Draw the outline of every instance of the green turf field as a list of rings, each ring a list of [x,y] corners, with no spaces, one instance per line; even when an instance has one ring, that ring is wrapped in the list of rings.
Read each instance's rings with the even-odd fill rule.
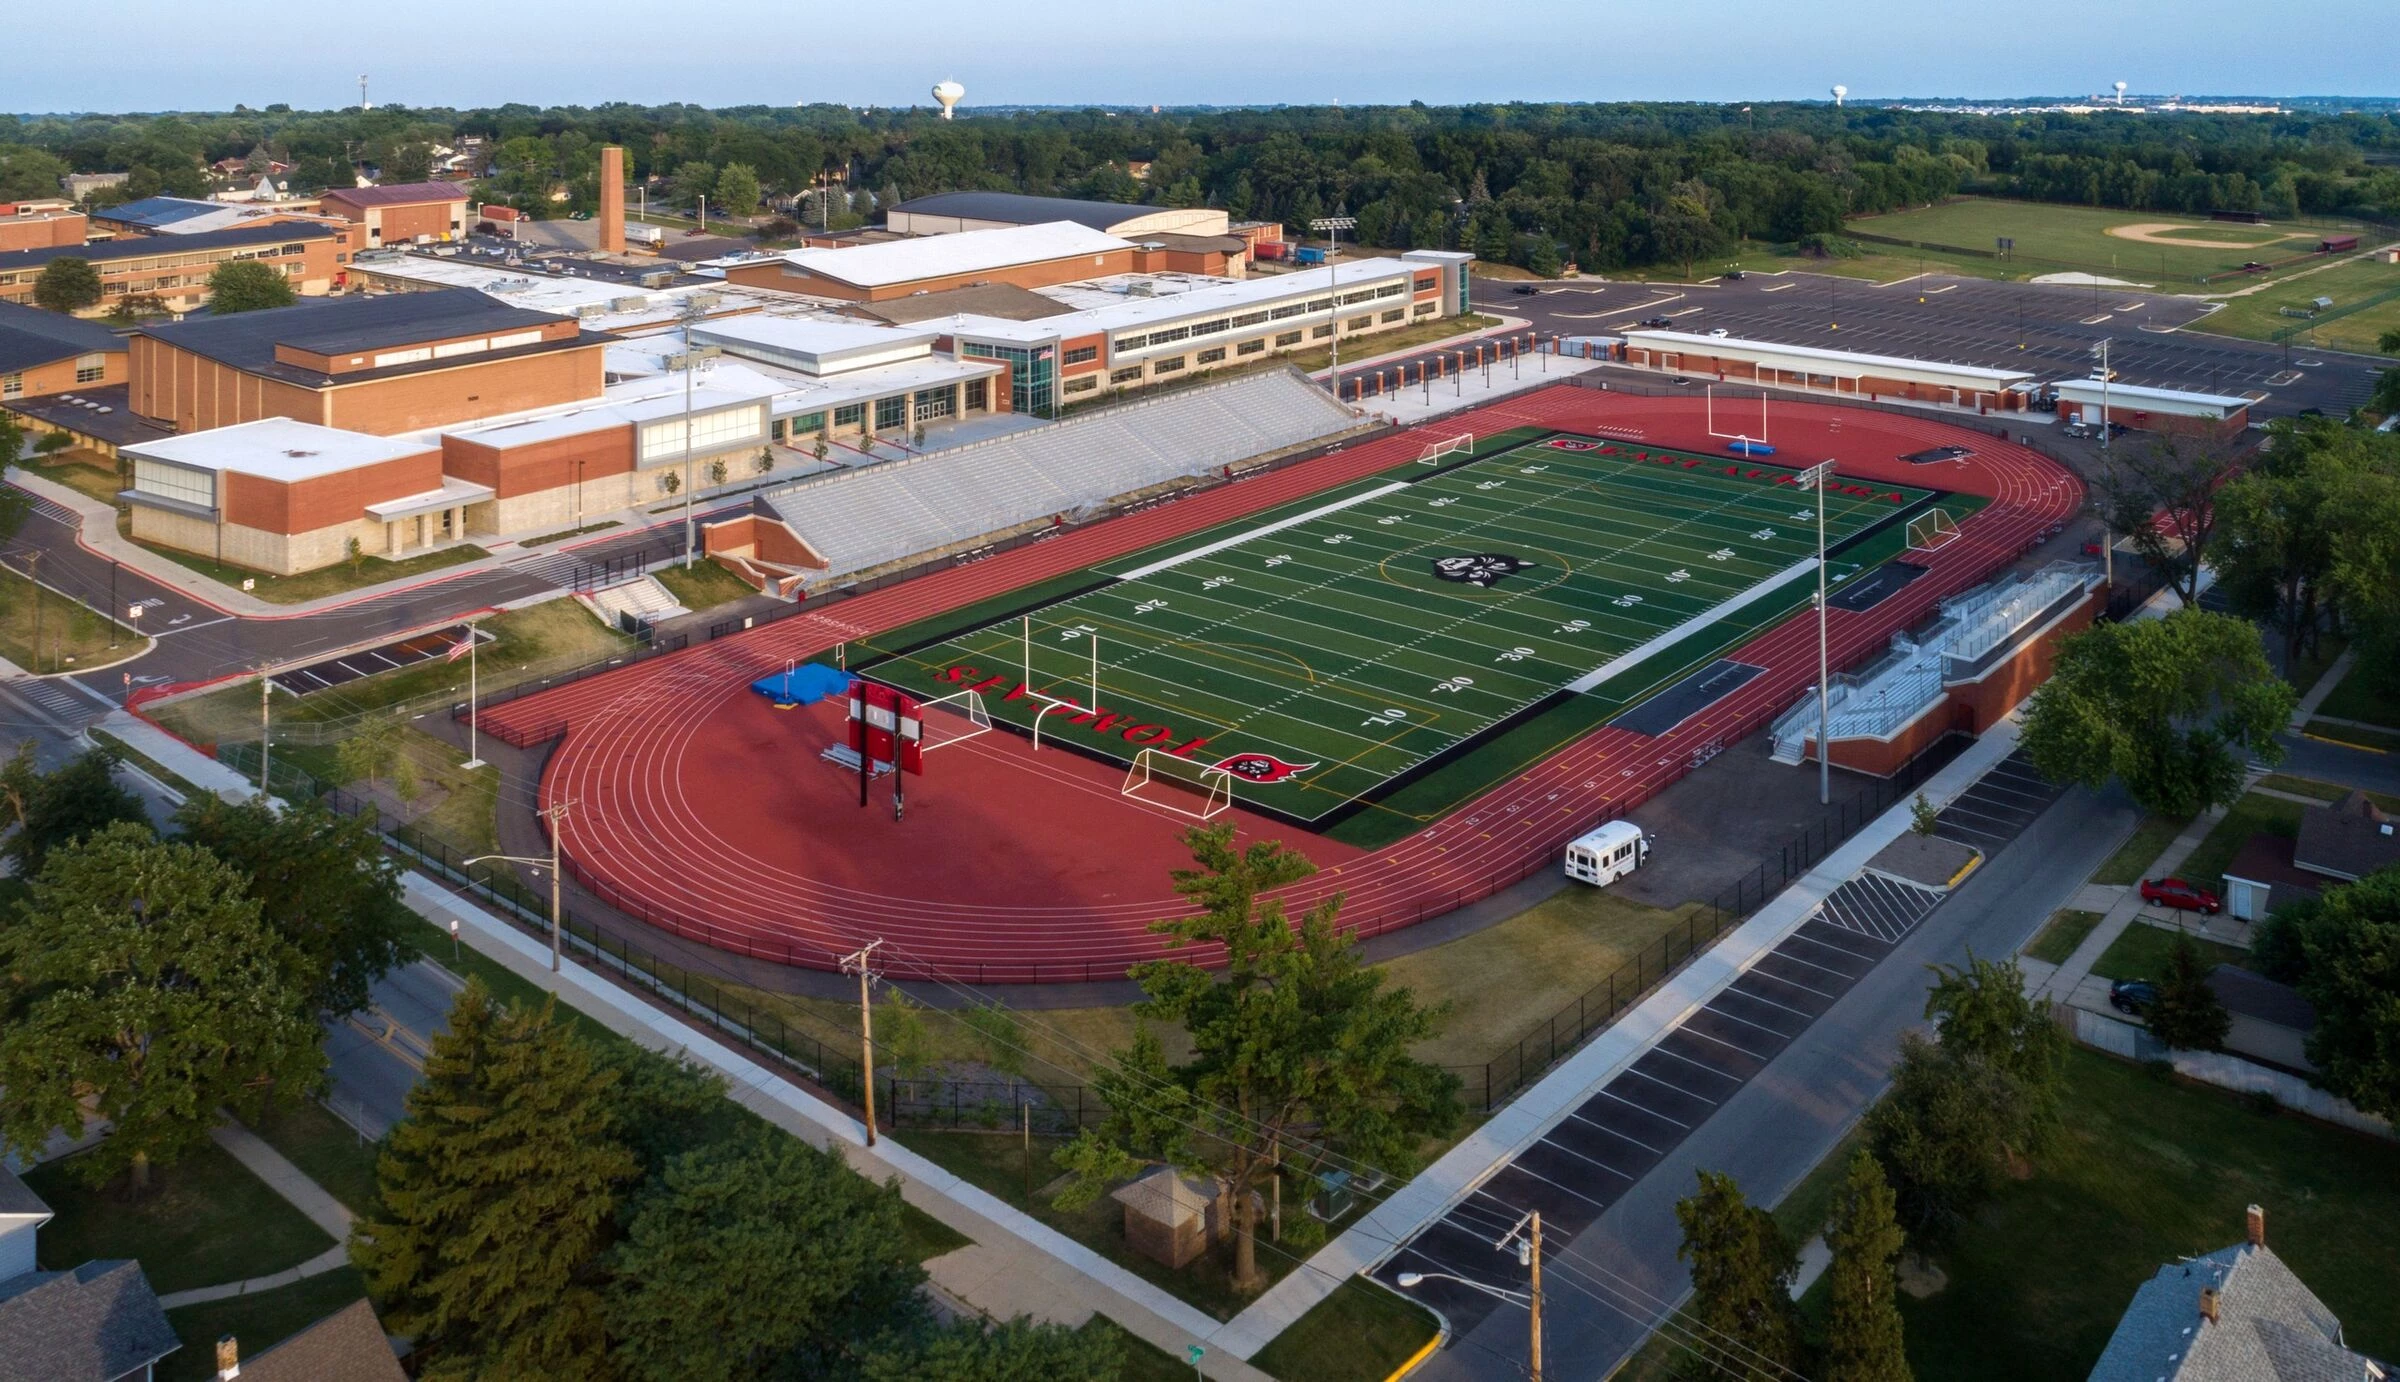
[[[2309,252],[2329,229],[2325,225],[2279,222],[2262,226],[2212,221],[2168,214],[1986,198],[1960,198],[1926,208],[1851,219],[1846,230],[1972,250],[1993,250],[1999,237],[2013,238],[2017,265],[1994,260],[1995,267],[2031,274],[2052,270],[2048,261],[2135,281],[2190,288],[2203,275],[2233,271],[2249,260],[2270,262]],[[1869,245],[1869,251],[1905,255],[1904,251]]]
[[[1241,803],[1313,823],[1383,793],[1396,779],[1444,772],[1463,747],[1525,729],[1526,711],[1565,704],[1606,717],[1641,701],[1804,602],[1814,589],[1815,501],[1778,466],[1594,438],[1548,437],[1390,473],[1125,558],[1033,594],[1031,613],[942,628],[912,644],[909,630],[852,665],[926,697],[977,686],[993,717],[1028,727],[1050,698],[1075,702],[1042,716],[1043,740],[1131,763],[1143,747],[1182,756],[1170,776],[1197,777],[1196,765],[1244,763],[1231,786]],[[1828,495],[1828,542],[1839,544],[1879,534],[1878,552],[1896,556],[1903,516],[1917,512],[1932,491],[1843,484]],[[1093,638],[1098,638],[1098,712],[1093,712]]]

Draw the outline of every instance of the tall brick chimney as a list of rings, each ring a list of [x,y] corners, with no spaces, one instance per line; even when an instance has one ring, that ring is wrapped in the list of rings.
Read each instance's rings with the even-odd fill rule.
[[[2252,1204],[2246,1208],[2246,1237],[2249,1245],[2256,1248],[2265,1246],[2264,1211],[2260,1205]]]
[[[599,250],[608,253],[623,253],[625,249],[625,155],[622,146],[604,146],[600,152],[599,187]]]
[[[231,1382],[240,1375],[239,1352],[236,1337],[231,1334],[224,1334],[216,1341],[216,1358],[218,1367],[215,1376],[217,1382]]]

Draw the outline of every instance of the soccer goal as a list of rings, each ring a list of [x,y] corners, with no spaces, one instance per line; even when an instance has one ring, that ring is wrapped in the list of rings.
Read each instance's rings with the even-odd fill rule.
[[[963,689],[947,695],[923,702],[919,714],[922,736],[921,753],[961,743],[991,731],[993,723],[983,696],[974,689]],[[938,720],[929,713],[937,709],[951,712]],[[934,728],[938,723],[945,731],[937,735]]]
[[[1914,552],[1934,552],[1948,545],[1957,538],[1959,531],[1954,521],[1946,511],[1936,508],[1909,521],[1906,528],[1907,550]]]
[[[1417,460],[1417,464],[1434,465],[1443,457],[1454,454],[1472,454],[1476,439],[1472,432],[1466,432],[1447,439],[1428,445]]]
[[[1233,804],[1233,775],[1228,771],[1149,748],[1140,749],[1128,770],[1121,794],[1204,821],[1221,814]]]

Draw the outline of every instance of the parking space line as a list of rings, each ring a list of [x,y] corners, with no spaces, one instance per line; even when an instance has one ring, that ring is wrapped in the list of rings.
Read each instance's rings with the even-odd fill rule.
[[[1640,1070],[1638,1064],[1627,1067],[1627,1073],[1638,1076],[1671,1091],[1694,1098],[1715,1108],[1717,1101],[1695,1091],[1687,1089],[1644,1071]],[[1663,1051],[1663,1047],[1653,1046],[1653,1053]],[[1686,1064],[1695,1064],[1687,1060]],[[1709,1067],[1699,1067],[1705,1070]]]
[[[1616,1129],[1609,1125],[1587,1117],[1578,1109],[1568,1114],[1568,1120],[1579,1122],[1599,1132],[1616,1138],[1655,1156],[1665,1156],[1666,1149],[1651,1146]]]
[[[1605,1087],[1598,1091],[1599,1096],[1613,1099],[1636,1111],[1661,1120],[1689,1132],[1692,1126],[1663,1113],[1649,1108],[1614,1092],[1613,1081],[1609,1087]],[[1628,1073],[1640,1073],[1629,1068]]]

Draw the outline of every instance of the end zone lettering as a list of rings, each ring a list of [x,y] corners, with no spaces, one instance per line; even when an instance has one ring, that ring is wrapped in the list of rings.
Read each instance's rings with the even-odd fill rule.
[[[1100,706],[1086,707],[1071,696],[1032,692],[1020,679],[999,698],[1004,702],[1025,699],[1037,695],[1073,708],[1066,722],[1100,735],[1115,734],[1131,745],[1153,748],[1174,757],[1187,757],[1212,741],[1208,736],[1196,737],[1170,748],[1165,745],[1180,736],[1172,726],[1155,723],[1135,723],[1132,717]],[[938,680],[984,694],[1009,683],[1007,676],[987,675],[978,667],[957,664],[939,673]]]

